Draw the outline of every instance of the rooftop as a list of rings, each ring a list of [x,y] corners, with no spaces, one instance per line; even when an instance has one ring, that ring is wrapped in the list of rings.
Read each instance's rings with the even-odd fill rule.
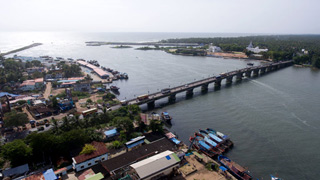
[[[156,154],[157,153],[162,152],[168,150],[174,151],[178,150],[174,143],[169,140],[165,138],[163,138],[148,144],[146,144],[136,149],[130,151],[126,153],[113,158],[103,162],[101,164],[110,172],[120,168],[131,164]]]
[[[76,163],[79,163],[84,162],[90,159],[100,156],[109,152],[109,151],[106,146],[103,142],[95,142],[95,141],[90,144],[93,145],[96,149],[95,151],[89,154],[85,154],[79,155],[73,158]]]

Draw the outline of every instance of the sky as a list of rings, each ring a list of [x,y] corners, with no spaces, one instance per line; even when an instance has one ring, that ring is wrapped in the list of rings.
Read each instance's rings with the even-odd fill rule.
[[[319,12],[320,0],[0,0],[1,9],[0,14],[0,31],[67,31],[90,32],[199,32],[222,33],[259,33],[282,34],[320,34]]]

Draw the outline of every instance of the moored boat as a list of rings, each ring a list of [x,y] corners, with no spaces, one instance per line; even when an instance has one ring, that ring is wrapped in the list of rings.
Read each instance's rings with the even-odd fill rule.
[[[120,88],[116,86],[110,86],[110,90],[115,91],[113,92],[118,92]]]
[[[247,170],[238,164],[226,157],[221,155],[219,155],[218,158],[219,163],[223,166],[227,168],[230,173],[231,173],[239,179],[242,180],[252,180],[252,177]]]
[[[282,179],[276,176],[270,175],[271,176],[271,180],[282,180]]]
[[[248,66],[253,66],[255,64],[253,63],[247,63]]]
[[[224,141],[224,145],[225,143],[228,147],[232,148],[230,147],[233,147],[233,143],[228,136],[223,134],[223,133],[213,130],[215,129],[208,128],[206,129],[207,131],[208,132],[215,135]]]
[[[168,122],[166,123],[171,123],[171,119],[172,119],[168,112],[162,112],[161,116],[163,121]]]
[[[222,153],[226,152],[228,149],[228,147],[222,143],[216,142],[207,134],[199,132],[200,133],[196,133],[194,134],[202,137],[203,137],[206,142],[215,148],[216,148],[220,149]]]
[[[212,158],[216,158],[217,156],[218,155],[222,153],[219,151],[217,151],[212,148],[207,144],[198,136],[194,137],[190,137],[189,140],[194,148]]]

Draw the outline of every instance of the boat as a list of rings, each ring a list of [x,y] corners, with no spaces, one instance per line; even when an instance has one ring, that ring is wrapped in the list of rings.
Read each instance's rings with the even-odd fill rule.
[[[168,122],[166,123],[171,123],[171,119],[172,119],[168,112],[162,112],[161,116],[163,121]]]
[[[271,175],[269,176],[271,176],[271,180],[283,180],[281,178]]]
[[[252,180],[252,177],[247,170],[238,164],[231,160],[225,156],[219,155],[218,158],[219,163],[223,166],[228,169],[229,172],[234,175],[237,179],[244,180]]]
[[[220,154],[222,153],[219,151],[217,151],[204,142],[202,138],[198,136],[194,137],[191,136],[189,139],[190,143],[191,141],[191,146],[205,154],[211,158],[215,158]]]
[[[207,130],[207,132],[214,134],[220,138],[223,139],[224,143],[225,144],[229,147],[231,147],[229,148],[233,147],[233,143],[228,136],[223,134],[223,133],[216,131],[213,129],[209,128],[205,129]]]
[[[113,91],[118,92],[120,88],[116,86],[110,86],[110,90]]]
[[[226,146],[226,145],[222,143],[218,143],[216,142],[207,134],[199,132],[200,133],[195,133],[195,135],[203,137],[204,139],[207,143],[215,148],[216,148],[220,149],[222,153],[226,152],[228,150],[228,146]]]
[[[255,64],[253,63],[247,63],[248,66],[253,66]]]

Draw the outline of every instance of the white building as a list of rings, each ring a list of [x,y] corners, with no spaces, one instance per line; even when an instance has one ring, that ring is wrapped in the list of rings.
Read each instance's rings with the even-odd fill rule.
[[[222,52],[221,48],[217,46],[212,46],[212,44],[210,44],[208,51],[211,52]]]
[[[267,49],[260,49],[258,46],[254,48],[253,43],[252,45],[252,40],[246,49],[249,51],[251,51],[255,53],[266,52],[269,50]]]
[[[92,142],[91,145],[93,145],[96,149],[95,151],[89,154],[82,154],[72,158],[73,161],[72,166],[73,164],[73,169],[77,172],[82,171],[80,170],[86,169],[97,164],[102,161],[104,161],[108,159],[108,153],[109,151],[106,146],[103,142]]]
[[[149,180],[154,178],[158,176],[158,177],[168,175],[175,169],[179,167],[180,161],[179,157],[173,152],[168,150],[153,156],[146,159],[130,165],[130,167],[134,170],[141,180]]]

